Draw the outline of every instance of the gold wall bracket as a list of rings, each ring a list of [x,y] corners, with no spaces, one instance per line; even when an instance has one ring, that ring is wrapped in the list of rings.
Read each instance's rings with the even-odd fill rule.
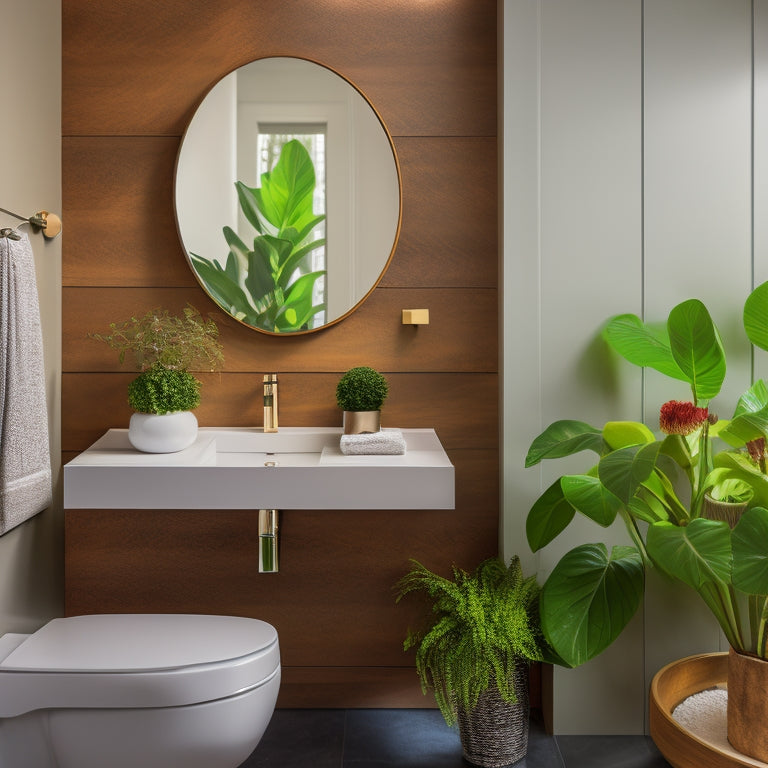
[[[430,322],[428,309],[402,309],[402,324],[407,325],[428,325]]]

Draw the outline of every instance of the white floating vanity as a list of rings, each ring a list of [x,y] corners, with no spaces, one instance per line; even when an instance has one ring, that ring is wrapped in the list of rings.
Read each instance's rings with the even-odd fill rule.
[[[168,454],[140,453],[129,445],[126,429],[112,429],[64,467],[64,507],[68,509],[339,509],[454,509],[454,469],[433,429],[402,429],[407,448],[404,455],[346,456],[339,450],[341,428],[284,427],[274,434],[254,428],[200,428],[196,442],[184,451]]]

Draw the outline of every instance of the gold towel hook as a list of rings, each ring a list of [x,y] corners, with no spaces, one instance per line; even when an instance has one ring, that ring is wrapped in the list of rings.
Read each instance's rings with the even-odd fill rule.
[[[36,213],[31,217],[27,218],[0,207],[0,211],[21,220],[29,223],[34,227],[41,229],[45,237],[51,239],[57,236],[62,231],[62,223],[59,216],[43,210]]]

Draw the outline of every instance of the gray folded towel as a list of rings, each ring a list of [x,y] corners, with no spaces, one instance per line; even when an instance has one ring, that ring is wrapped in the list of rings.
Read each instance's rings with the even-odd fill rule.
[[[401,431],[397,429],[383,429],[378,432],[361,434],[341,435],[340,450],[344,455],[393,455],[406,454],[406,443]]]
[[[52,500],[50,456],[42,336],[33,255],[28,237],[25,233],[18,241],[0,237],[0,492],[0,536],[49,506]]]

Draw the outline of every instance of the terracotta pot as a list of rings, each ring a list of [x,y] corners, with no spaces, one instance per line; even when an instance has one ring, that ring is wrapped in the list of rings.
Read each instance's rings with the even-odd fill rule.
[[[730,743],[738,752],[768,763],[768,697],[765,693],[768,689],[768,662],[758,657],[736,652],[731,647],[728,659],[728,677],[727,736]]]

